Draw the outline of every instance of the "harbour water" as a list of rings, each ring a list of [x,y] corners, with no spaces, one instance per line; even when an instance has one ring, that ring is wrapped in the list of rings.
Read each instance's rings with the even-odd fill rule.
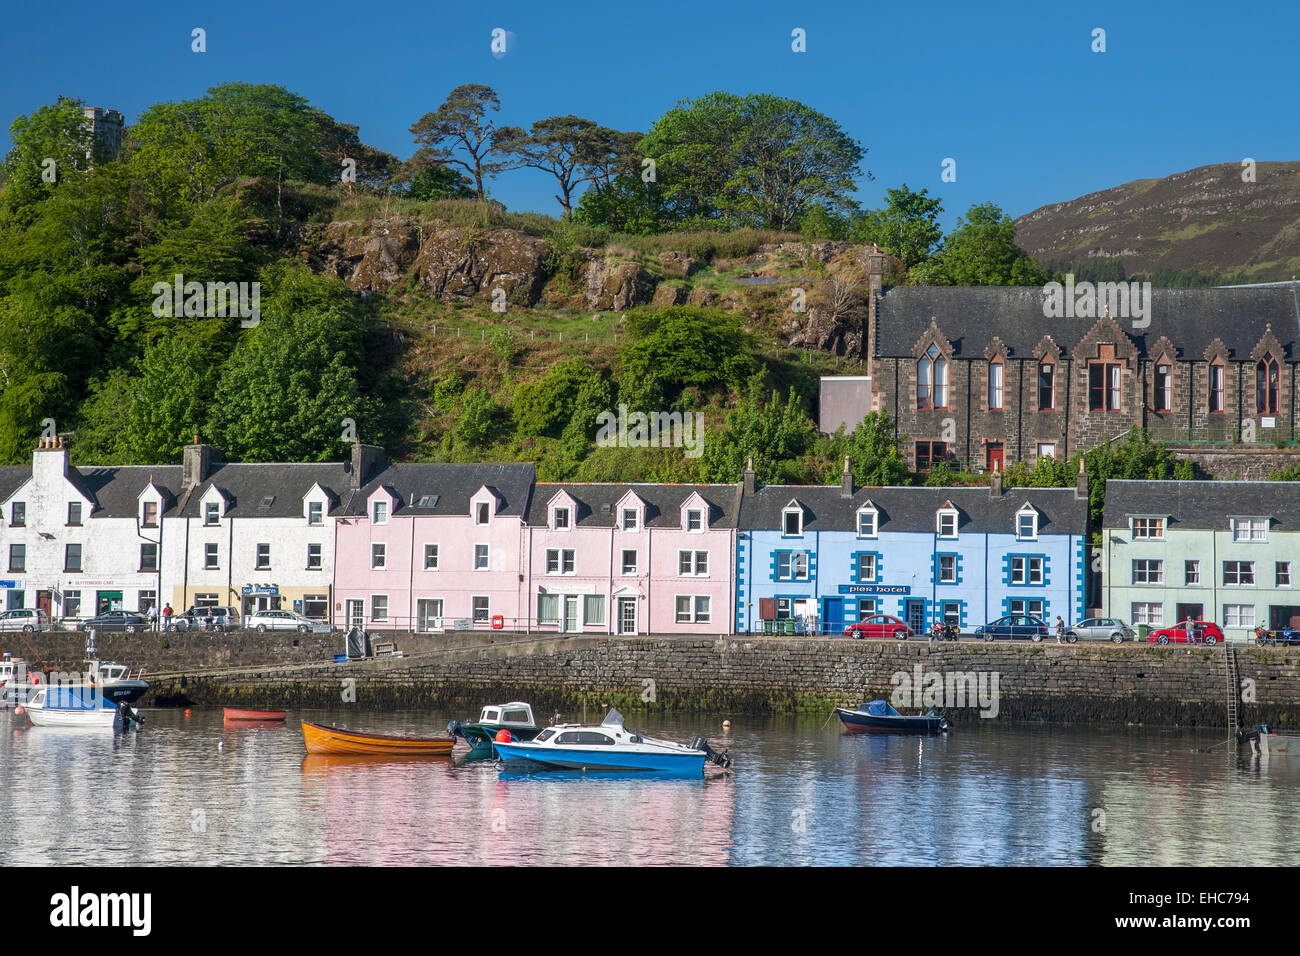
[[[285,724],[224,726],[220,708],[148,710],[144,730],[127,734],[33,727],[10,711],[0,715],[0,865],[544,864],[587,865],[935,865],[1281,865],[1294,863],[1300,832],[1300,760],[1263,762],[1222,743],[1222,735],[1166,730],[1011,727],[984,720],[943,737],[849,736],[818,718],[737,719],[724,735],[722,717],[628,716],[628,726],[683,742],[698,730],[733,752],[735,773],[688,781],[572,775],[503,775],[492,761],[458,766],[447,760],[307,757],[297,718],[383,732],[440,733],[454,714],[292,710]]]

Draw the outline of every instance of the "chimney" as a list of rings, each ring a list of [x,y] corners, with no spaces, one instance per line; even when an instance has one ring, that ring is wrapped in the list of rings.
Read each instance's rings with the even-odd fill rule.
[[[849,456],[845,456],[844,463],[844,469],[841,476],[841,496],[845,498],[851,498],[854,493],[854,481],[850,466],[850,460]]]
[[[990,477],[990,498],[1002,497],[1003,491],[1003,477],[998,467],[998,463],[994,461],[994,469]]]
[[[744,488],[742,492],[746,495],[754,495],[756,488],[756,484],[752,456],[748,460],[743,479]]]
[[[33,478],[47,487],[53,487],[68,475],[68,451],[59,438],[41,438],[33,457]]]
[[[181,495],[186,495],[211,476],[213,462],[219,460],[219,450],[213,446],[199,443],[197,433],[192,444],[184,446],[183,453]]]
[[[359,491],[385,467],[386,463],[385,453],[383,447],[353,442],[351,452],[350,491]]]
[[[1084,459],[1080,455],[1080,465],[1078,474],[1076,480],[1076,486],[1075,493],[1077,499],[1082,499],[1086,500],[1089,496],[1088,481],[1085,469]]]
[[[873,243],[872,250],[867,256],[867,275],[868,279],[867,312],[863,341],[863,347],[866,354],[867,375],[873,378],[874,354],[876,346],[877,310],[878,300],[883,287],[883,279],[888,257]]]

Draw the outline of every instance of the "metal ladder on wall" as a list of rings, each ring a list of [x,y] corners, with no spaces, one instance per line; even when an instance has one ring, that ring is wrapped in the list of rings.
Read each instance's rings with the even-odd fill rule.
[[[1240,728],[1239,704],[1240,700],[1240,680],[1235,647],[1229,641],[1224,641],[1226,682],[1227,726],[1229,740],[1235,739]]]

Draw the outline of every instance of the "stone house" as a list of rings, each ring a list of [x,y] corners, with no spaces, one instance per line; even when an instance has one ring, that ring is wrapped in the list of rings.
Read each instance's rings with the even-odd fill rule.
[[[1100,317],[1046,317],[1044,288],[883,287],[874,283],[869,302],[867,347],[874,406],[886,410],[907,440],[904,450],[911,468],[923,472],[939,461],[980,472],[1047,455],[1064,458],[1140,426],[1165,441],[1269,442],[1292,436],[1300,421],[1295,402],[1300,318],[1296,283],[1186,290],[1152,290],[1143,320]]]

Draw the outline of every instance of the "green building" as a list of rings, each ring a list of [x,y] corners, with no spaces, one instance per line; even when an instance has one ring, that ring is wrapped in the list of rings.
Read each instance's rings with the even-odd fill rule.
[[[1110,480],[1106,484],[1102,555],[1102,602],[1105,616],[1122,618],[1135,626],[1168,627],[1188,618],[1218,622],[1229,642],[1253,640],[1254,629],[1261,624],[1271,629],[1300,625],[1300,598],[1295,581],[1300,559],[1300,483],[1279,482]]]

